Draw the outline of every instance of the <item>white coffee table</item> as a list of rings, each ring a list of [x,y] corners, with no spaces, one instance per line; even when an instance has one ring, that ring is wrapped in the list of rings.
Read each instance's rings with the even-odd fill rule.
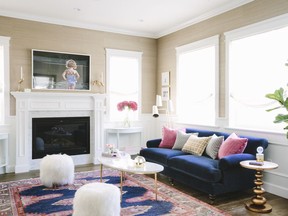
[[[104,166],[120,171],[120,185],[121,195],[122,197],[123,179],[123,177],[127,171],[127,173],[142,174],[154,174],[155,186],[155,198],[157,201],[157,173],[163,171],[164,167],[161,165],[155,163],[149,162],[145,162],[144,166],[142,167],[136,167],[134,162],[129,155],[127,156],[128,155],[125,156],[120,158],[108,157],[99,157],[98,159],[100,163],[100,179],[102,183],[102,178],[103,166]]]

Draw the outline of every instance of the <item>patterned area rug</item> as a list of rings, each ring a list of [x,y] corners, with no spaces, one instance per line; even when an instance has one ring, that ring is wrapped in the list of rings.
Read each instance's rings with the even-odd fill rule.
[[[75,173],[75,180],[73,185],[62,186],[55,189],[51,188],[47,188],[42,185],[39,178],[27,179],[18,181],[2,183],[0,185],[0,215],[21,215],[34,216],[38,215],[57,216],[61,216],[72,215],[73,209],[73,198],[75,193],[78,188],[87,183],[95,182],[99,182],[99,171],[83,172]],[[132,215],[174,215],[191,216],[195,215],[200,216],[216,216],[229,215],[216,208],[198,200],[158,181],[158,201],[155,200],[154,185],[154,179],[143,175],[133,175],[127,174],[123,187],[123,193],[121,207],[121,215],[125,216]],[[120,185],[119,173],[115,171],[105,170],[103,173],[103,182],[114,184],[118,186]]]

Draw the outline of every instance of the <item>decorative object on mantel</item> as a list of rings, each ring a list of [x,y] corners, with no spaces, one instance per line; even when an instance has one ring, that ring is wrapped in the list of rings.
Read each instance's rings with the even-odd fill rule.
[[[91,67],[90,69],[91,61],[91,56],[88,54],[83,54],[43,50],[32,49],[32,89],[51,90],[66,90],[89,91],[91,90],[90,81]],[[58,75],[62,74],[62,76]]]
[[[131,109],[132,111],[136,111],[138,108],[138,106],[136,102],[134,101],[123,101],[119,103],[118,102],[117,107],[118,111],[123,111],[124,109],[126,113],[125,113],[126,115],[124,119],[124,125],[122,126],[127,127],[131,127],[130,116],[129,117]]]
[[[93,85],[95,85],[100,87],[104,87],[104,85],[102,81],[96,80],[94,80],[90,83]]]
[[[23,73],[23,69],[21,65],[20,72],[20,80],[18,82],[18,90],[16,91],[22,91],[21,84],[22,84],[24,80]]]

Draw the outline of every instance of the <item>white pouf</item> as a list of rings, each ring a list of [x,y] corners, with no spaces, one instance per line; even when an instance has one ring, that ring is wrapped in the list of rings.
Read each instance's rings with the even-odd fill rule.
[[[54,154],[52,155],[48,155],[43,158],[40,164],[40,179],[43,185],[47,187],[49,187],[68,184],[72,184],[74,180],[74,165],[73,161],[71,157],[65,154]]]
[[[85,185],[84,185],[77,190],[73,202],[73,216],[90,216],[94,215],[101,216],[119,216],[121,211],[120,200],[120,189],[116,186],[111,184],[103,183],[90,183]]]

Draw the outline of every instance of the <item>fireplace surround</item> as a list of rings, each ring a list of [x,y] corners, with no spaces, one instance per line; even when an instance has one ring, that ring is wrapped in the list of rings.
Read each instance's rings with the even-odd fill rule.
[[[100,156],[104,148],[104,114],[105,108],[104,104],[105,98],[105,94],[82,93],[72,92],[50,92],[11,92],[12,96],[16,98],[16,146],[15,169],[15,173],[27,172],[31,170],[39,169],[41,159],[32,159],[32,119],[37,118],[49,118],[88,117],[90,118],[90,135],[89,139],[90,143],[90,153],[77,155],[72,155],[73,160],[75,165],[86,164],[91,163],[98,164],[97,157]]]

